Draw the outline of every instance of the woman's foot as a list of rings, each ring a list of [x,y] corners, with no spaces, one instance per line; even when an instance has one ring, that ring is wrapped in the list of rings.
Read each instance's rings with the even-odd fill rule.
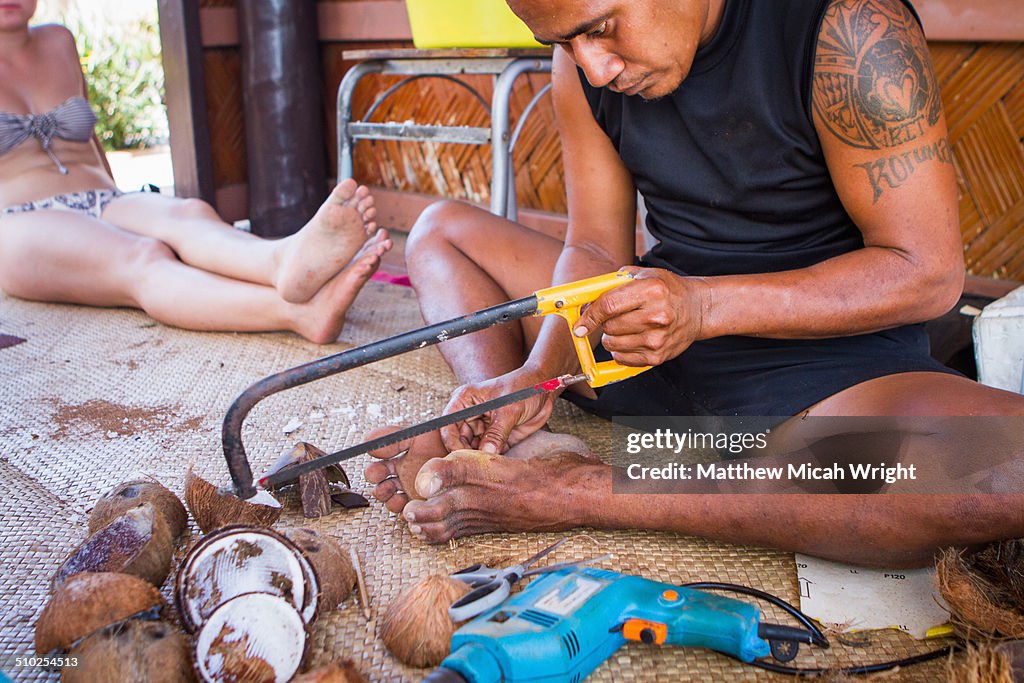
[[[370,463],[364,470],[364,476],[368,483],[375,485],[373,495],[387,507],[391,512],[400,513],[411,499],[423,498],[416,493],[415,478],[423,464],[430,459],[444,457],[448,452],[442,442],[438,431],[434,431],[375,451],[371,451],[369,455],[380,459]],[[366,440],[377,438],[392,433],[402,427],[390,426],[371,431],[365,436]]]
[[[391,248],[392,244],[385,230],[381,229],[372,237],[364,242],[362,248],[341,271],[323,285],[308,302],[294,305],[292,330],[314,343],[324,344],[336,341],[343,327],[346,315],[361,289],[377,270],[382,256]]]
[[[337,185],[312,219],[297,233],[282,240],[278,254],[277,273],[274,284],[280,296],[289,303],[304,303],[311,299],[349,264],[369,236],[377,231],[375,201],[366,187],[359,185],[352,179],[346,179]]]

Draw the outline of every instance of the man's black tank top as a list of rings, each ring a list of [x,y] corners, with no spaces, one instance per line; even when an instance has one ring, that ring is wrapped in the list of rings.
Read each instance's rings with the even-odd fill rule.
[[[654,102],[590,87],[579,73],[594,116],[620,153],[648,207],[648,227],[658,243],[642,260],[643,265],[666,268],[685,275],[717,275],[773,272],[805,267],[864,246],[861,235],[842,206],[832,183],[811,117],[811,84],[816,37],[829,0],[726,0],[722,22],[713,40],[699,50],[692,71],[675,93]],[[907,325],[875,333],[826,339],[801,340],[727,336],[695,342],[682,355],[630,380],[603,387],[596,402],[571,395],[570,399],[598,415],[792,415],[844,389],[881,376],[914,371],[951,372],[928,355],[928,340],[922,325]],[[599,359],[610,357],[599,347]]]
[[[644,265],[666,268],[684,275],[702,276],[773,272],[805,267],[863,246],[862,237],[844,209],[831,180],[811,116],[811,82],[817,33],[829,0],[726,0],[722,21],[713,39],[698,50],[691,72],[674,93],[653,102],[590,86],[581,70],[579,75],[595,119],[611,140],[632,175],[648,209],[647,227],[657,243],[643,259]]]

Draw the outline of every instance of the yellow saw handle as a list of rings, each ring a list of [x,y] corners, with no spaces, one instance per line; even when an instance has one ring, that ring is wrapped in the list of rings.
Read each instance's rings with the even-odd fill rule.
[[[583,306],[594,301],[605,292],[633,279],[633,275],[624,270],[535,291],[537,302],[536,316],[554,314],[566,319],[583,372],[587,377],[588,384],[592,387],[599,387],[629,378],[648,370],[650,366],[635,367],[621,365],[613,360],[596,362],[588,337],[578,337],[573,333],[576,323],[580,318]]]

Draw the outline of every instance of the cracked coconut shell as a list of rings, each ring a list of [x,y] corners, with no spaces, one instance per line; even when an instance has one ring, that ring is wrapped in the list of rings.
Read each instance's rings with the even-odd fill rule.
[[[117,485],[98,500],[89,515],[89,534],[93,533],[130,509],[146,503],[151,504],[165,518],[172,540],[181,535],[187,527],[187,513],[184,506],[175,494],[155,480],[134,480]]]
[[[52,586],[55,591],[72,576],[88,572],[119,572],[137,576],[158,587],[162,585],[170,571],[173,544],[171,535],[163,516],[152,504],[148,503],[130,509],[95,532],[74,550],[59,568],[53,578]]]
[[[164,683],[192,683],[196,680],[189,641],[182,633],[164,621],[146,621],[134,619],[103,629],[89,636],[70,651],[69,656],[77,658],[76,666],[63,668],[61,678],[62,683],[88,683],[124,681],[138,682],[157,681]]]
[[[284,534],[299,548],[312,565],[320,584],[321,594],[320,610],[332,610],[349,596],[356,584],[356,573],[347,551],[332,538],[307,528],[285,529]]]
[[[202,532],[206,533],[224,526],[236,524],[264,527],[271,527],[281,516],[283,508],[275,498],[265,491],[260,491],[252,499],[244,500],[227,491],[222,491],[212,484],[189,470],[186,477],[184,493],[185,503]]]
[[[367,683],[367,679],[360,673],[351,660],[345,660],[342,664],[334,663],[298,675],[289,683]]]
[[[437,666],[450,653],[451,639],[457,627],[448,615],[448,609],[451,604],[472,590],[470,585],[444,575],[434,575],[426,578],[405,591],[389,605],[381,620],[380,637],[390,651],[405,664],[416,667]]]
[[[35,638],[36,654],[45,655],[57,649],[64,650],[80,639],[100,629],[155,607],[163,608],[166,604],[158,589],[141,578],[123,573],[86,573],[72,576],[50,599],[36,623]]]

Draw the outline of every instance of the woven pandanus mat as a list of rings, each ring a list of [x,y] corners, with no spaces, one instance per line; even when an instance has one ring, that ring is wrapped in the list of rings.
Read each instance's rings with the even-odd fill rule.
[[[223,415],[238,393],[267,374],[421,325],[412,290],[371,282],[354,306],[340,344],[320,348],[289,334],[219,334],[186,332],[158,325],[139,312],[32,303],[0,297],[0,331],[28,341],[0,350],[0,668],[20,681],[55,681],[57,673],[13,667],[13,658],[32,654],[33,626],[47,599],[49,578],[71,548],[85,538],[87,512],[96,498],[122,480],[151,475],[180,495],[188,466],[219,485],[228,481],[218,433]],[[412,538],[401,521],[374,501],[368,509],[335,512],[318,520],[304,519],[296,501],[290,500],[279,527],[307,526],[333,536],[359,553],[366,576],[373,619],[368,623],[354,597],[314,624],[310,664],[350,658],[371,681],[418,681],[426,672],[404,667],[389,654],[377,637],[381,612],[403,588],[432,573],[446,573],[475,562],[524,559],[563,534],[497,534],[464,539],[453,546],[428,546]],[[253,469],[259,472],[300,439],[332,451],[359,442],[367,429],[392,423],[417,421],[440,413],[455,382],[436,349],[429,348],[380,362],[271,397],[255,407],[242,431]],[[551,556],[553,562],[611,553],[613,557],[599,566],[667,582],[722,581],[762,588],[794,603],[798,598],[794,562],[789,553],[725,545],[667,533],[581,530]],[[595,681],[712,681],[783,680],[708,651],[628,645],[592,675]],[[800,655],[796,664],[829,666],[896,659],[932,649],[894,631],[870,635],[871,646]],[[602,457],[610,453],[609,425],[560,401],[552,427],[582,435]],[[885,680],[932,681],[944,679],[943,662],[912,667]],[[356,488],[370,494],[361,474],[365,456],[345,464]],[[190,544],[199,538],[193,526]]]

